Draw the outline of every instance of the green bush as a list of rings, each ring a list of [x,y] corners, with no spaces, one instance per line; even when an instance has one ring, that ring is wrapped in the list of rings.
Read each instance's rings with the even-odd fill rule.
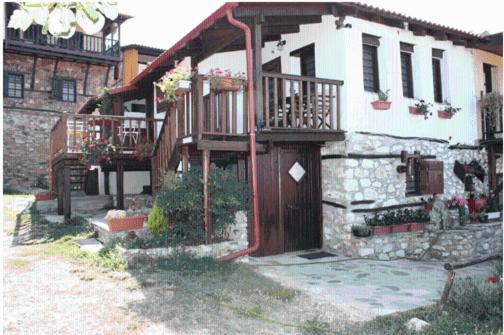
[[[370,217],[364,216],[365,223],[369,226],[382,226],[403,224],[407,223],[428,222],[430,221],[430,216],[428,212],[424,209],[420,209],[414,210],[406,208],[406,209],[389,210],[382,214],[377,213]]]
[[[166,217],[161,210],[159,206],[155,203],[149,215],[148,216],[148,221],[147,223],[148,229],[151,233],[156,234],[163,234],[167,232],[169,230],[167,218]]]
[[[174,222],[174,226],[170,229],[169,238],[173,243],[189,245],[201,243],[205,236],[202,219],[203,215],[203,191],[202,172],[200,168],[193,167],[189,172],[181,176],[170,172],[166,177],[163,185],[156,196],[156,203],[166,217]],[[239,181],[234,172],[220,168],[212,168],[209,173],[209,180],[208,185],[210,197],[209,211],[212,219],[212,238],[219,239],[224,237],[227,225],[234,224],[234,216],[237,211],[249,211],[249,190],[247,184]]]

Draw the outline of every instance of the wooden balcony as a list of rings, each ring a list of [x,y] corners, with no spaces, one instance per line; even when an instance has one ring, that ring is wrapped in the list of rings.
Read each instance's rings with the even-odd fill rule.
[[[33,25],[24,32],[18,29],[6,28],[5,42],[5,49],[23,52],[30,52],[50,56],[65,56],[70,58],[87,60],[92,59],[107,63],[114,63],[120,61],[120,44],[118,40],[109,37],[105,38],[99,36],[87,35],[77,31],[70,39],[56,38],[49,34],[42,34],[41,25]]]
[[[489,112],[485,107],[481,107],[481,115],[482,127],[481,125],[482,133],[482,142],[489,141],[498,141],[502,142],[503,132],[502,105],[497,113]]]

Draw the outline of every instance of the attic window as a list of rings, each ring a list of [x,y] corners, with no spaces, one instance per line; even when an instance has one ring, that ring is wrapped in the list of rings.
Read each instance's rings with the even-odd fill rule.
[[[364,87],[365,91],[374,92],[378,92],[379,90],[378,58],[378,54],[379,38],[371,35],[364,34],[362,35],[363,53],[363,75]]]
[[[400,42],[401,70],[402,79],[403,97],[414,98],[412,71],[412,55],[414,46],[411,44],[404,43]]]

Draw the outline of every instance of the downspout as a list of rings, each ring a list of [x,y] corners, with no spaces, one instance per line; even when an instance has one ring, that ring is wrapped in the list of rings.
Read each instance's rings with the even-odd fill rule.
[[[255,112],[254,105],[253,84],[252,73],[253,75],[252,58],[252,48],[250,28],[244,23],[234,19],[231,8],[226,10],[226,16],[229,23],[234,26],[244,31],[245,35],[247,74],[248,111],[249,123],[249,140],[250,150],[251,170],[253,217],[254,241],[253,245],[247,249],[242,250],[219,258],[219,260],[230,260],[256,252],[260,246],[259,216],[257,176],[256,146],[255,131]]]

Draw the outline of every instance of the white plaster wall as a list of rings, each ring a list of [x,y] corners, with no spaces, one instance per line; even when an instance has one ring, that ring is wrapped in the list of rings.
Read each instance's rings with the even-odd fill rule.
[[[454,45],[449,41],[438,41],[430,36],[414,36],[412,32],[350,17],[345,20],[353,27],[336,30],[333,15],[322,16],[322,22],[318,24],[301,25],[299,33],[282,35],[286,43],[282,51],[277,51],[276,42],[267,42],[262,51],[263,64],[280,56],[282,65],[282,73],[299,74],[298,63],[293,61],[289,52],[315,42],[316,76],[322,78],[343,80],[344,84],[341,91],[342,129],[349,131],[365,131],[403,136],[415,136],[430,137],[448,140],[453,144],[458,143],[475,144],[478,138],[479,113],[477,106],[481,84],[482,62],[498,65],[498,87],[502,92],[502,57],[485,52]],[[412,59],[414,90],[414,97],[433,103],[432,48],[445,50],[442,62],[442,76],[443,98],[462,110],[450,120],[437,118],[437,112],[441,107],[438,103],[430,110],[434,113],[428,120],[409,114],[408,107],[414,104],[416,100],[403,97],[402,88],[400,58],[400,41],[415,45]],[[390,89],[392,105],[389,111],[375,111],[369,104],[378,98],[376,94],[364,91],[362,69],[362,33],[379,36],[381,45],[378,50],[380,86],[383,90]],[[213,67],[229,68],[233,71],[244,71],[246,67],[244,50],[217,54],[198,64],[200,72],[204,73]]]
[[[147,171],[125,171],[124,174],[124,194],[138,194],[142,193],[144,185],[150,185],[150,173]],[[109,189],[111,195],[116,195],[117,184],[116,181],[116,172],[109,172]],[[100,170],[99,177],[99,191],[100,195],[105,195],[104,179],[104,175]]]

